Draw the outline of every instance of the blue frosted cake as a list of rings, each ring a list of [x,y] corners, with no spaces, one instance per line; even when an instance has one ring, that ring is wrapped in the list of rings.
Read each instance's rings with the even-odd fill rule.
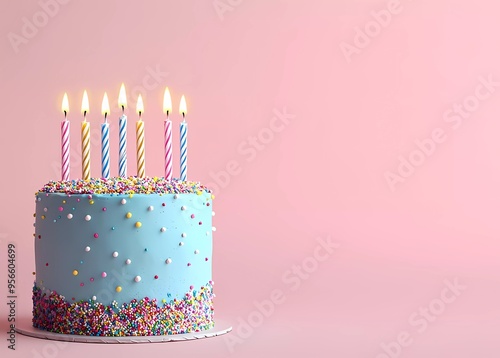
[[[56,333],[101,336],[143,336],[175,334],[202,331],[213,327],[212,250],[212,193],[200,183],[187,181],[129,177],[121,178],[81,180],[50,182],[36,193],[35,235],[36,278],[33,290],[33,327]]]

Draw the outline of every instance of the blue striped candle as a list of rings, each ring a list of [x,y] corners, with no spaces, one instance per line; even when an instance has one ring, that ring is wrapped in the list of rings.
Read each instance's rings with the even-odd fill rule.
[[[127,177],[127,116],[123,113],[119,120],[119,177]]]
[[[102,108],[102,113],[104,116],[104,122],[101,126],[101,166],[102,170],[101,172],[102,178],[108,179],[110,171],[109,168],[109,124],[107,121],[107,116],[110,111],[109,106],[108,98],[106,92],[103,97]]]
[[[188,131],[187,124],[184,119],[184,121],[180,124],[180,179],[184,181],[187,180],[187,133]]]
[[[102,171],[102,178],[108,179],[109,177],[110,172],[109,161],[109,123],[106,122],[101,125],[101,139],[102,149],[101,153]]]
[[[127,99],[124,85],[123,82],[120,88],[118,100],[118,104],[122,109],[122,115],[119,119],[119,177],[127,177],[127,117],[124,113],[125,108],[127,104]]]
[[[180,102],[179,111],[183,118],[183,122],[180,123],[180,179],[184,181],[187,180],[187,137],[188,129],[187,124],[185,118],[187,112],[187,108],[185,98],[183,94]]]

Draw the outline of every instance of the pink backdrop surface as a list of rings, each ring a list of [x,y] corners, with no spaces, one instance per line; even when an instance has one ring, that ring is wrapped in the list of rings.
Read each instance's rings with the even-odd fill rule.
[[[492,1],[345,1],[124,1],[43,0],[6,2],[1,13],[1,149],[0,293],[1,355],[45,358],[112,354],[120,357],[166,355],[229,357],[279,356],[405,358],[426,357],[498,357],[500,353],[499,203],[500,195],[500,96],[499,3]],[[178,104],[182,93],[187,96],[189,129],[189,178],[211,184],[216,192],[214,279],[216,284],[216,317],[230,322],[235,330],[228,336],[180,344],[121,345],[63,344],[16,335],[16,351],[7,350],[7,244],[15,243],[17,256],[16,319],[30,319],[34,261],[32,230],[35,192],[47,181],[59,178],[61,102],[64,91],[69,94],[72,143],[71,178],[80,177],[79,126],[82,119],[79,109],[84,88],[89,92],[92,133],[92,174],[100,173],[99,123],[101,97],[106,90],[112,102],[111,127],[111,175],[117,175],[117,95],[123,81],[129,93],[129,171],[135,171],[134,141],[135,101],[139,92],[144,96],[146,135],[146,174],[163,175],[162,136],[163,115],[161,105],[164,86],[170,86],[174,104],[174,144],[178,144]],[[174,176],[178,175],[178,149],[175,145]]]

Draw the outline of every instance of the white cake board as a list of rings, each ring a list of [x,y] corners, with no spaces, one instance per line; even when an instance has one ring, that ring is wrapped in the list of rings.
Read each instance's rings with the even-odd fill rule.
[[[16,327],[16,331],[21,334],[32,337],[44,339],[85,343],[108,343],[115,344],[119,343],[123,344],[138,343],[148,343],[171,342],[194,340],[213,337],[225,334],[231,331],[232,327],[226,322],[224,320],[216,319],[214,327],[210,329],[199,332],[172,335],[152,336],[137,336],[115,337],[77,335],[54,333],[46,331],[36,328],[31,325],[31,321],[21,321]]]

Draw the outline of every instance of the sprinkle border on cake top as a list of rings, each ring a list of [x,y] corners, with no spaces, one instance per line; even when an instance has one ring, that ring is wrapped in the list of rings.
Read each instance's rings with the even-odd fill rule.
[[[184,181],[177,179],[168,180],[163,177],[148,177],[140,178],[133,175],[128,177],[113,177],[108,179],[102,178],[92,178],[88,180],[81,179],[66,181],[50,181],[36,193],[54,193],[77,194],[170,194],[195,193],[199,195],[204,192],[211,193],[212,191],[199,182],[191,181]]]

